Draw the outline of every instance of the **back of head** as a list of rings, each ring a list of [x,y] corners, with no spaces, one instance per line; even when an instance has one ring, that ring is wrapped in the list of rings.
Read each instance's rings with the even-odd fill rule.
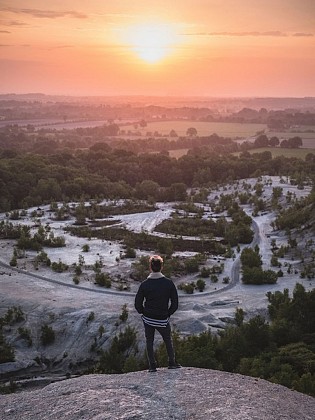
[[[160,272],[163,266],[163,260],[161,256],[157,255],[154,255],[150,257],[150,268],[152,271],[153,272]]]

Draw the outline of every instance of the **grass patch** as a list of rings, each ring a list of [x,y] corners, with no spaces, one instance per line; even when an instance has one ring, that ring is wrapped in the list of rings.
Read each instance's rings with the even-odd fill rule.
[[[285,148],[274,148],[264,147],[266,148],[261,148],[253,149],[249,150],[249,153],[252,154],[257,153],[261,153],[266,151],[270,151],[272,153],[272,157],[274,158],[279,156],[283,156],[289,158],[295,157],[296,158],[302,159],[304,160],[307,154],[311,153],[315,154],[315,147],[314,149],[304,148],[295,149]],[[235,156],[239,156],[241,152],[236,152],[232,154]]]
[[[151,132],[157,132],[163,135],[168,135],[172,129],[180,136],[186,136],[186,132],[188,128],[192,127],[196,128],[198,136],[208,136],[215,133],[220,136],[233,138],[240,137],[246,137],[254,135],[259,131],[261,131],[267,128],[266,124],[238,123],[214,122],[188,121],[182,121],[175,120],[171,121],[166,121],[148,122],[145,128],[138,127],[136,131],[142,132],[142,136],[146,136],[146,133]],[[135,130],[133,124],[124,126],[124,130]]]

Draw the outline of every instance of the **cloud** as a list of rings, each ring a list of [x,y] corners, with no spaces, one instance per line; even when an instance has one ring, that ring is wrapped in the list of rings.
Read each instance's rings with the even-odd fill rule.
[[[28,44],[22,44],[18,45],[10,44],[0,44],[0,47],[14,47],[18,46],[23,47],[29,47],[32,45]]]
[[[61,49],[68,48],[72,48],[75,46],[71,45],[58,45],[60,46],[55,46],[48,49],[50,50]]]
[[[8,33],[8,34],[12,32],[5,30],[0,30],[0,33]]]
[[[2,8],[2,11],[9,12],[17,14],[25,14],[38,18],[46,18],[53,19],[65,17],[70,17],[80,19],[84,19],[88,16],[84,14],[76,11],[70,10],[72,11],[64,11],[46,10],[34,9],[20,8],[16,8],[8,7],[6,8]]]
[[[280,31],[268,31],[260,32],[256,31],[253,31],[249,32],[220,32],[200,33],[187,33],[183,35],[194,36],[206,36],[210,37],[215,36],[237,36],[241,37],[246,36],[264,36],[281,37],[285,37],[288,35],[287,34]]]
[[[26,26],[28,25],[24,22],[13,20],[9,21],[1,20],[0,23],[1,26]]]
[[[294,33],[293,36],[298,37],[312,37],[315,35],[311,33]]]

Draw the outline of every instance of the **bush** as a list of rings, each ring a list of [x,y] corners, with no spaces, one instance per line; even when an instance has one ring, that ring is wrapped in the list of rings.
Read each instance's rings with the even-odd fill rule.
[[[210,276],[211,270],[210,268],[202,267],[201,272],[200,270],[200,275],[202,278],[206,278]]]
[[[95,278],[95,284],[97,284],[100,286],[108,288],[111,288],[111,281],[110,277],[108,273],[96,273]]]
[[[26,329],[28,328],[19,327],[18,330],[18,332],[21,338],[25,340],[28,344],[29,347],[33,346],[32,345],[32,339],[30,334],[30,330]]]
[[[88,244],[84,244],[82,247],[82,252],[89,252],[90,250],[90,246]]]
[[[79,277],[76,275],[73,277],[73,281],[75,285],[78,285],[80,281]]]
[[[138,350],[137,346],[136,331],[133,327],[127,326],[125,330],[119,333],[119,335],[114,337],[110,347],[107,351],[102,351],[99,363],[96,369],[97,372],[110,374],[115,373],[123,373],[123,371],[131,371],[131,365],[135,366],[134,361],[131,357],[135,356]]]
[[[127,304],[124,304],[122,307],[122,312],[119,318],[122,322],[126,322],[128,318],[129,314],[127,306]]]
[[[14,361],[15,360],[14,351],[13,347],[8,343],[3,335],[1,329],[0,332],[0,364]]]
[[[136,258],[136,253],[135,249],[128,246],[124,255],[125,258]]]
[[[196,285],[197,289],[201,292],[203,292],[206,284],[204,280],[202,279],[198,279],[196,283]]]
[[[95,314],[92,310],[92,312],[90,312],[88,318],[87,319],[87,323],[93,321],[95,318]]]
[[[55,333],[52,327],[51,327],[46,324],[41,327],[41,334],[40,338],[42,345],[46,346],[47,345],[52,344],[55,340]]]
[[[181,290],[185,291],[188,294],[193,294],[196,286],[194,282],[190,282],[192,283],[181,283],[178,285],[178,289]]]
[[[68,269],[68,265],[65,264],[59,259],[58,263],[54,262],[51,265],[52,270],[58,273],[61,273],[67,270]]]

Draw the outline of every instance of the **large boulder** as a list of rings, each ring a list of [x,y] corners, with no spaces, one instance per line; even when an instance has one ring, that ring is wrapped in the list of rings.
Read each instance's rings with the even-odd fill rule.
[[[288,389],[282,386],[270,383],[264,380],[218,371],[193,368],[185,368],[170,370],[164,368],[153,374],[143,371],[117,375],[88,375],[51,384],[40,390],[19,393],[0,397],[0,407],[1,419],[18,419],[29,420],[62,419],[73,420],[92,419],[99,420],[132,419],[165,420],[169,419],[242,420],[313,420],[315,411],[315,399],[306,395]]]

